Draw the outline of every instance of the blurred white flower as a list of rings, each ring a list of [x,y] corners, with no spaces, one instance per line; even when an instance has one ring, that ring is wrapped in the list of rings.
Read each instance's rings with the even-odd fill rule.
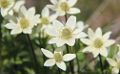
[[[50,25],[52,21],[57,20],[55,19],[59,16],[55,13],[55,14],[50,15],[49,9],[46,7],[44,7],[41,13],[40,24],[42,25],[42,29],[45,29],[46,27],[46,26]]]
[[[81,39],[81,41],[85,44],[89,46],[85,48],[84,47],[83,52],[92,52],[94,57],[98,56],[100,54],[105,57],[107,57],[108,53],[108,52],[107,48],[113,44],[115,43],[115,41],[111,39],[109,39],[111,32],[109,32],[105,33],[102,37],[102,32],[101,28],[97,28],[97,31],[96,29],[95,34],[92,29],[88,29],[88,34],[89,38]]]
[[[107,58],[107,60],[110,65],[111,67],[112,65],[112,74],[118,74],[119,73],[120,65],[120,58],[110,59],[112,58]]]
[[[9,12],[12,7],[14,6],[15,2],[15,0],[0,0],[0,4],[1,14],[3,17],[10,13],[11,15],[11,12]]]
[[[64,63],[72,60],[77,57],[76,56],[75,54],[65,54],[63,57],[62,52],[58,51],[60,52],[56,51],[53,53],[47,50],[42,48],[43,49],[41,49],[44,55],[48,58],[49,58],[44,64],[44,66],[50,67],[56,64],[57,66],[58,67],[63,70],[66,71],[66,66],[67,65]],[[66,62],[64,62],[64,61],[65,61]]]
[[[20,10],[22,14],[22,16],[20,16],[17,18],[17,22],[15,22],[11,20],[10,19],[10,23],[6,24],[5,27],[9,29],[12,29],[11,34],[18,34],[22,32],[26,34],[31,34],[32,30],[33,27],[38,24],[39,20],[39,16],[41,15],[36,14],[35,16],[35,9],[36,8],[32,7],[27,10],[23,5]]]
[[[67,21],[66,24],[62,24],[62,23],[56,20],[55,22],[54,20],[52,26],[47,27],[46,30],[47,34],[51,36],[52,37],[49,41],[49,44],[53,44],[56,43],[57,47],[59,47],[65,44],[69,44],[67,45],[72,46],[75,44],[75,39],[82,38],[86,37],[87,35],[83,32],[81,31],[85,28],[84,27],[83,23],[80,22],[76,23],[76,17],[74,16],[70,16]],[[82,27],[79,27],[80,26]]]
[[[53,5],[47,5],[49,8],[57,12],[58,14],[59,12],[59,16],[63,16],[67,13],[68,14],[75,14],[80,13],[80,9],[72,7],[76,4],[77,0],[50,0]]]

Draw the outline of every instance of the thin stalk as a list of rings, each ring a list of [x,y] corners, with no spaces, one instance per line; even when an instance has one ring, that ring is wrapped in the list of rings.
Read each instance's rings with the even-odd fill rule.
[[[102,74],[104,74],[103,70],[105,70],[103,68],[102,57],[99,53],[100,66]]]
[[[58,74],[61,74],[61,70],[58,68],[57,67],[58,71]]]
[[[72,74],[74,74],[74,70],[72,61],[70,61],[69,64],[70,67],[69,68]],[[66,45],[67,53],[69,53],[69,47],[70,46]]]
[[[29,35],[28,34],[26,35],[28,43],[30,47],[30,51],[32,56],[33,62],[34,67],[36,74],[40,74],[40,70],[38,62],[36,56],[32,43],[32,42]]]

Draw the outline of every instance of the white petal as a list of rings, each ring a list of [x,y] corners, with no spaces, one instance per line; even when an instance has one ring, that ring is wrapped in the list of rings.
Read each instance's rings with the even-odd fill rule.
[[[51,38],[48,42],[48,44],[52,44],[57,43],[59,39],[57,38]]]
[[[80,22],[77,22],[77,28],[81,31],[79,32],[83,31],[83,30],[85,27],[83,22],[82,21],[78,21]]]
[[[86,47],[81,51],[84,52],[91,52],[91,48],[90,47]]]
[[[20,9],[20,11],[23,12],[21,13],[25,15],[27,12],[27,10],[25,6],[22,6]]]
[[[108,32],[104,34],[103,37],[105,40],[110,38],[110,36],[112,32]]]
[[[29,8],[26,14],[23,15],[26,16],[30,18],[34,18],[33,17],[35,14],[35,7],[30,7],[32,8]],[[33,21],[33,20],[32,19],[32,21]]]
[[[53,53],[52,53],[49,51],[45,49],[41,48],[41,50],[45,56],[49,58],[53,58]]]
[[[107,59],[108,63],[112,66],[116,66],[117,64],[115,60],[108,58]]]
[[[4,26],[9,29],[14,29],[16,26],[17,25],[13,23],[9,23]]]
[[[102,37],[102,29],[101,28],[97,28],[95,32],[95,35],[98,37]]]
[[[67,21],[66,26],[68,26],[72,28],[73,30],[76,26],[76,17],[74,16],[70,16]]]
[[[42,17],[48,17],[49,15],[49,9],[46,7],[44,7],[41,13]]]
[[[112,69],[112,73],[114,74],[118,74],[119,73],[119,69],[115,67],[113,68]]]
[[[50,18],[50,22],[51,22],[57,19],[58,15],[56,12],[55,14],[51,15]]]
[[[63,56],[64,61],[70,61],[74,59],[75,57],[76,59],[76,55],[74,54],[67,54]]]
[[[66,44],[70,45],[68,46],[73,46],[75,43],[75,38],[73,38],[69,39],[67,42],[66,40]]]
[[[108,47],[114,44],[115,42],[115,40],[108,40],[106,41],[105,42],[105,46]]]
[[[58,63],[57,61],[56,65],[61,69],[65,71],[66,71],[66,64],[63,62]]]
[[[21,1],[17,1],[13,9],[17,12],[18,12],[21,6],[25,4],[25,1],[23,0],[19,0]]]
[[[66,13],[71,14],[75,14],[80,13],[80,9],[76,8],[70,8],[70,10]]]
[[[49,8],[50,8],[50,9],[55,11],[56,9],[57,8],[53,5],[48,4],[48,5],[45,6]]]
[[[1,14],[4,18],[8,13],[9,12],[1,8]]]
[[[83,38],[87,37],[87,34],[83,32],[82,31],[79,35],[79,38]]]
[[[91,40],[94,36],[94,33],[92,29],[90,27],[88,30],[88,35]]]
[[[51,3],[56,4],[58,3],[58,0],[50,0]]]
[[[78,0],[68,0],[68,5],[69,3],[70,7],[74,6],[77,1]]]
[[[44,64],[44,66],[49,66],[47,67],[55,65],[55,60],[53,59],[48,59]]]
[[[22,29],[18,28],[16,28],[12,30],[11,33],[13,35],[18,34],[22,32]]]
[[[99,54],[99,53],[98,49],[96,49],[92,51],[94,58],[98,56]]]
[[[80,39],[84,44],[89,45],[91,44],[91,41],[88,39]]]
[[[63,46],[65,43],[66,42],[60,39],[58,39],[58,41],[56,43],[57,47],[60,47]]]
[[[32,29],[30,28],[26,28],[28,29],[24,29],[23,32],[25,34],[31,34],[32,33]]]
[[[64,26],[60,21],[55,20],[54,22],[53,20],[53,26],[58,29],[59,29]]]
[[[102,49],[100,49],[100,54],[105,57],[109,56],[108,55],[108,52],[106,48]]]

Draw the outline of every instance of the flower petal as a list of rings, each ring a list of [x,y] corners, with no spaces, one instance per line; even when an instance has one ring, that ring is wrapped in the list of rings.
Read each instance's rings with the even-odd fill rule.
[[[85,48],[81,51],[84,52],[91,52],[91,47],[90,48],[89,46]]]
[[[74,16],[70,16],[67,21],[66,26],[68,26],[73,29],[76,27],[76,17]]]
[[[67,54],[63,56],[64,61],[70,61],[74,59],[75,57],[76,59],[76,55],[74,54]]]
[[[94,36],[94,33],[92,29],[90,27],[88,30],[88,35],[91,40]]]
[[[99,55],[99,51],[100,50],[96,49],[91,51],[93,54],[94,58],[98,56]]]
[[[12,30],[11,33],[13,35],[18,34],[22,32],[22,29],[20,28],[16,28]]]
[[[106,48],[102,49],[100,49],[100,54],[105,57],[109,56],[108,55],[108,52]]]
[[[115,40],[110,40],[112,39],[105,41],[105,46],[108,47],[114,44],[115,42]]]
[[[44,7],[41,13],[42,17],[48,17],[49,15],[49,9],[46,7]]]
[[[55,20],[54,22],[53,20],[53,26],[58,29],[59,29],[64,26],[60,21]]]
[[[112,68],[112,74],[118,74],[119,73],[119,69],[117,67],[113,67],[115,68]]]
[[[110,38],[110,36],[112,32],[108,32],[104,34],[103,37],[105,40]]]
[[[84,44],[89,45],[91,44],[91,41],[88,39],[80,39]]]
[[[57,4],[58,2],[58,0],[51,0],[49,1],[53,4]]]
[[[63,62],[57,62],[56,65],[61,69],[65,71],[66,71],[66,64]]]
[[[108,58],[107,59],[108,63],[112,66],[116,66],[117,64],[115,60]]]
[[[80,13],[80,9],[76,8],[70,8],[70,10],[66,13],[71,14],[75,14]]]
[[[32,33],[32,29],[30,28],[26,28],[28,29],[25,29],[24,28],[23,33],[27,34],[31,34]]]
[[[44,64],[44,66],[49,66],[47,67],[55,65],[55,59],[48,59]]]
[[[4,26],[9,29],[14,29],[16,26],[17,25],[13,23],[9,23]]]
[[[41,50],[45,56],[49,58],[53,58],[54,55],[52,55],[54,54],[49,51],[45,49],[41,48]]]
[[[95,36],[100,37],[102,37],[102,29],[101,28],[97,28],[95,32]]]
[[[81,33],[82,30],[83,32],[83,30],[85,27],[83,22],[82,21],[78,21],[80,22],[77,22],[77,27]]]
[[[75,38],[73,38],[69,39],[67,42],[66,40],[66,44],[70,45],[68,46],[73,46],[75,43]]]
[[[74,6],[77,1],[78,0],[68,0],[68,3],[70,7]]]

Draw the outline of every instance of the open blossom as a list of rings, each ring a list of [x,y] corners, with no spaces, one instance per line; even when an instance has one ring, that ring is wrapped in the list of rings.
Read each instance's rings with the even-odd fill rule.
[[[107,58],[107,60],[110,65],[111,67],[112,65],[112,74],[118,74],[120,69],[120,50],[119,50],[116,55],[115,54],[113,58]],[[119,47],[119,45],[117,46]],[[119,49],[120,49],[120,48],[119,48]]]
[[[46,7],[44,7],[41,13],[40,24],[42,25],[42,29],[46,28],[46,26],[50,25],[52,21],[54,21],[58,16],[56,13],[51,15],[48,8]]]
[[[67,13],[68,14],[75,14],[80,13],[80,9],[72,7],[76,4],[77,0],[50,0],[53,5],[47,5],[49,8],[55,11],[60,15],[58,16],[63,16]]]
[[[83,48],[83,52],[92,52],[94,57],[98,56],[100,54],[105,57],[108,55],[108,50],[107,50],[110,45],[111,47],[112,43],[113,45],[115,41],[111,39],[109,39],[111,32],[108,32],[103,35],[102,36],[102,32],[101,28],[97,28],[97,31],[96,29],[95,34],[92,29],[88,29],[88,36],[90,37],[83,39],[80,40],[85,44],[88,45],[84,50]]]
[[[15,2],[15,0],[0,0],[0,4],[1,14],[2,16],[6,16],[8,13],[12,13],[8,11],[10,11],[10,10],[13,6]]]
[[[32,30],[33,27],[38,24],[39,20],[39,16],[37,13],[35,16],[35,9],[36,8],[32,7],[27,10],[23,5],[20,10],[22,15],[23,16],[19,16],[17,19],[17,22],[16,22],[12,20],[10,20],[10,23],[6,24],[5,27],[9,29],[12,29],[11,34],[18,34],[22,32],[26,34],[31,34]]]
[[[65,54],[63,57],[62,52],[58,51],[56,51],[53,53],[47,50],[42,48],[43,49],[41,49],[44,55],[48,58],[49,58],[44,64],[44,66],[50,67],[55,65],[56,63],[57,67],[58,67],[63,70],[66,71],[66,64],[64,63],[72,60],[77,57],[76,56],[75,54]],[[65,61],[66,62],[64,62],[64,61]]]
[[[67,21],[66,24],[62,24],[62,23],[56,20],[57,21],[53,21],[53,22],[52,26],[51,26],[47,28],[46,27],[46,31],[51,37],[50,41],[49,39],[49,44],[54,44],[55,42],[58,47],[59,47],[65,44],[69,44],[67,45],[72,46],[75,44],[75,39],[82,38],[86,37],[87,35],[83,32],[82,31],[84,28],[83,23],[82,25],[81,22],[76,23],[76,17],[74,16],[70,16]],[[78,27],[78,24],[80,26],[81,25],[81,28]]]

